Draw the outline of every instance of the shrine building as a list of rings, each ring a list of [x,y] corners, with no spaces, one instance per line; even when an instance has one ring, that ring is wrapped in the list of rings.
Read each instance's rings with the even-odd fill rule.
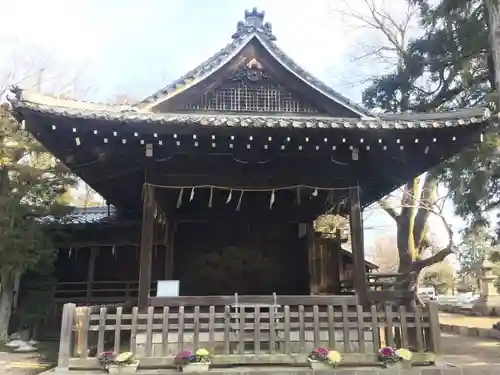
[[[154,298],[157,280],[179,280],[179,296],[240,295],[311,295],[348,293],[341,287],[349,268],[355,293],[361,304],[377,300],[378,291],[370,287],[368,272],[376,266],[365,262],[362,210],[403,184],[482,139],[482,133],[494,120],[485,108],[474,108],[447,112],[388,114],[375,115],[344,97],[300,67],[278,45],[270,23],[264,22],[264,12],[246,11],[226,46],[198,66],[138,103],[127,105],[100,104],[59,98],[15,88],[11,100],[14,115],[39,142],[106,200],[109,207],[72,215],[64,225],[71,238],[59,251],[57,273],[59,281],[66,284],[66,291],[58,293],[61,300],[82,303],[118,302],[132,299],[141,308],[148,306]],[[315,233],[313,222],[323,214],[333,214],[350,218],[350,250],[341,250],[342,238],[326,239]]]

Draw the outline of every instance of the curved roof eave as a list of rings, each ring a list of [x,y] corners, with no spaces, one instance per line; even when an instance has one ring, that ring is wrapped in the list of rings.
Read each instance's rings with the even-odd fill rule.
[[[326,84],[302,68],[296,63],[272,41],[261,37],[256,32],[255,36],[266,50],[284,67],[296,77],[329,99],[341,105],[362,117],[375,117],[359,105],[354,103],[344,96],[336,91]]]
[[[235,39],[221,50],[198,66],[171,83],[162,89],[144,99],[135,106],[144,110],[150,110],[161,103],[173,97],[206,79],[218,70],[237,55],[255,36],[251,34]]]
[[[499,115],[494,116],[488,111],[484,109],[474,109],[445,113],[430,113],[425,120],[416,118],[394,119],[360,118],[362,119],[345,118],[298,116],[287,116],[244,114],[237,115],[233,114],[222,115],[204,114],[158,113],[143,111],[131,110],[130,108],[116,107],[107,110],[95,108],[95,104],[88,103],[77,107],[50,104],[41,100],[36,102],[24,99],[11,101],[16,111],[25,110],[43,115],[54,117],[62,117],[89,120],[100,120],[118,123],[145,124],[175,124],[180,125],[187,124],[215,127],[273,128],[305,128],[328,129],[361,129],[365,130],[386,129],[422,129],[462,127],[480,125],[489,120],[495,120]]]

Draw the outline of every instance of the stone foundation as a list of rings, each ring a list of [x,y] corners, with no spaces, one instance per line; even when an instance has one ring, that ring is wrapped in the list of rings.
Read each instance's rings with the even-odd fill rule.
[[[500,374],[500,366],[473,366],[475,367],[455,368],[420,367],[408,370],[398,369],[357,368],[339,368],[335,370],[335,375],[496,375]],[[236,374],[255,375],[332,375],[333,371],[315,371],[305,368],[290,368],[278,367],[279,368],[260,367],[240,367],[226,370],[218,369],[209,370],[207,374],[216,375],[232,375]],[[102,371],[59,371],[50,370],[39,375],[48,375],[56,373],[63,375],[97,375],[102,374]],[[172,370],[142,370],[138,369],[137,375],[158,375],[179,374],[179,372]]]
[[[397,369],[389,369],[359,368],[354,369],[344,368],[336,369],[334,373],[332,370],[326,371],[319,371],[300,369],[287,371],[286,369],[282,370],[265,370],[261,371],[257,370],[244,370],[240,372],[246,375],[299,375],[332,375],[333,373],[336,375],[496,375],[500,374],[500,367],[484,366],[479,367],[463,368],[414,368],[409,370]],[[234,371],[213,371],[213,370],[208,373],[215,375],[226,375],[238,373]]]
[[[478,337],[498,339],[500,340],[500,331],[491,329],[453,325],[441,324],[441,331],[445,333],[451,333],[463,336]]]

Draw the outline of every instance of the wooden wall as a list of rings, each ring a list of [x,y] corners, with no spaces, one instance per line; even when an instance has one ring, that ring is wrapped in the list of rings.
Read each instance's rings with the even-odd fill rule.
[[[299,230],[299,226],[311,228],[308,224],[273,222],[253,222],[233,220],[226,221],[179,223],[175,232],[173,251],[173,278],[181,281],[180,295],[203,295],[258,294],[262,295],[274,293],[290,295],[327,294],[337,294],[341,292],[340,281],[352,278],[352,258],[339,252],[341,248],[334,239],[327,239],[314,232],[312,240],[308,230]],[[138,245],[118,245],[113,250],[113,246],[94,247],[97,251],[93,274],[93,281],[139,281],[140,250]],[[60,249],[57,260],[55,276],[59,282],[86,282],[89,276],[89,260],[92,247],[84,247],[77,249]],[[154,247],[152,259],[152,281],[165,279],[166,255],[164,244],[158,244]]]
[[[178,227],[174,249],[174,278],[181,279],[181,295],[205,295],[238,293],[243,294],[309,294],[306,245],[305,238],[298,239],[298,224],[288,223],[265,223],[242,221],[226,221],[228,222],[181,223]]]

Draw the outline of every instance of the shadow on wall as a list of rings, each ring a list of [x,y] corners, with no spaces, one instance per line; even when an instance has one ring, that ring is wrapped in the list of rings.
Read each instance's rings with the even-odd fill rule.
[[[246,223],[227,223],[223,224],[197,223],[181,224],[176,235],[176,243],[174,247],[175,277],[180,279],[180,295],[201,295],[262,294],[309,294],[307,252],[303,240],[299,239],[297,224],[280,224],[269,225],[244,222]]]

